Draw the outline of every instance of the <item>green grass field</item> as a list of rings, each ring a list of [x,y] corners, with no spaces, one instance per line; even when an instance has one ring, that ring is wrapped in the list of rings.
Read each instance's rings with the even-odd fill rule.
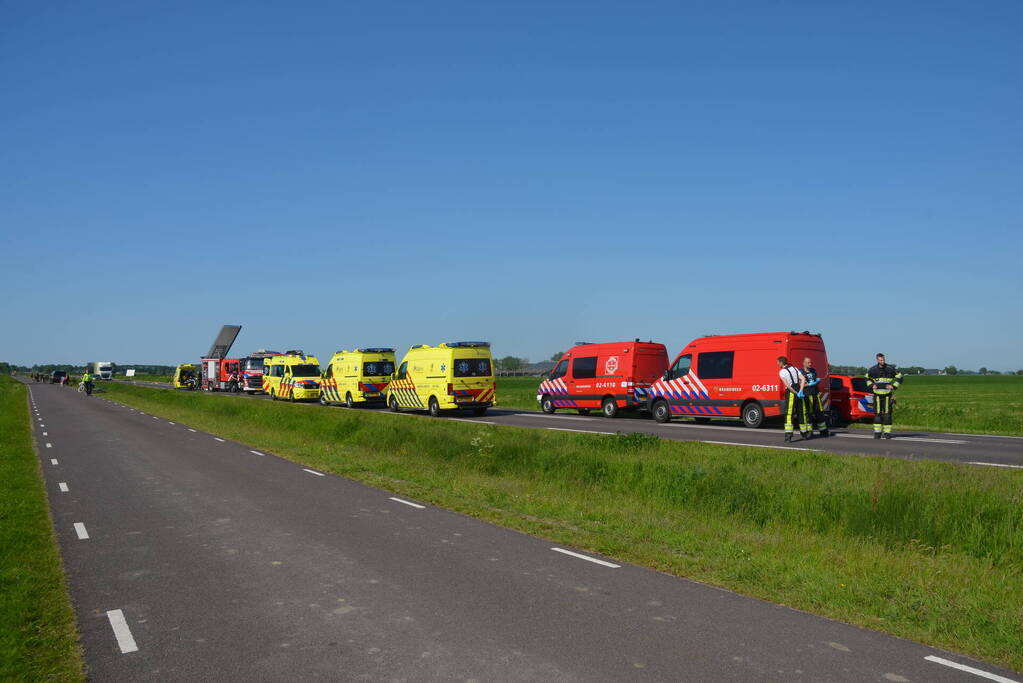
[[[970,654],[1018,669],[1023,665],[1023,473],[934,462],[917,462],[662,441],[647,435],[593,436],[397,416],[381,411],[300,406],[115,384],[107,396],[151,413],[270,451],[314,468],[335,473],[543,537],[809,611]]]
[[[84,679],[74,619],[58,549],[53,534],[48,504],[31,435],[26,387],[5,375],[0,375],[0,681],[80,681]]]
[[[1023,436],[1023,376],[909,376],[897,392],[894,422],[896,431],[901,430],[994,434]],[[526,377],[498,377],[498,407],[522,410],[537,410],[536,391],[541,379]],[[673,418],[681,421],[689,418]]]

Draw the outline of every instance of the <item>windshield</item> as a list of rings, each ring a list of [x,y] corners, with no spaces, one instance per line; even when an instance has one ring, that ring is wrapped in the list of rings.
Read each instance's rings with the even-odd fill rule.
[[[306,364],[296,365],[292,366],[292,375],[296,377],[318,377],[320,374],[320,369],[318,365]]]
[[[492,373],[490,359],[458,359],[454,361],[453,377],[473,377],[490,376]]]
[[[98,369],[102,372],[107,372],[111,371],[112,367],[109,365],[104,365]]]
[[[866,379],[862,377],[853,377],[851,380],[853,390],[860,392],[871,392],[867,385]]]
[[[264,365],[264,359],[260,358],[250,358],[245,360],[245,370],[250,371],[257,371],[262,372]]]
[[[391,361],[365,362],[363,372],[364,376],[388,376],[394,372],[394,363]]]

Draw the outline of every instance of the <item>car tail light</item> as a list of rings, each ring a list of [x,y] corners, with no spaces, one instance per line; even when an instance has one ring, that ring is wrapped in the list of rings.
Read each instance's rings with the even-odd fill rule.
[[[453,395],[453,384],[448,382],[447,387],[447,394],[449,395]]]

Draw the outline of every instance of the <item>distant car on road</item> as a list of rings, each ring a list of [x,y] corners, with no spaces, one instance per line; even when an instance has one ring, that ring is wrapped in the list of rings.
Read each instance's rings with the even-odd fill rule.
[[[54,383],[61,384],[66,376],[67,378],[67,372],[60,370],[55,370],[51,372],[50,379],[50,384]]]
[[[865,378],[860,376],[830,375],[830,382],[831,395],[830,400],[830,408],[827,416],[830,426],[838,427],[853,422],[871,419],[875,416],[873,403],[874,399],[872,392],[868,388]]]

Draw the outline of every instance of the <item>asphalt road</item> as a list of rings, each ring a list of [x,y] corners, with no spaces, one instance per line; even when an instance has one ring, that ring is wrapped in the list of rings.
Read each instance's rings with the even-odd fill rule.
[[[648,418],[635,415],[608,419],[597,414],[582,416],[572,411],[560,411],[552,415],[537,411],[506,410],[497,408],[480,418],[460,413],[451,416],[477,422],[524,427],[610,434],[639,432],[653,434],[663,439],[819,451],[842,454],[890,457],[912,460],[936,460],[997,467],[1023,468],[1023,437],[1014,437],[899,430],[895,424],[895,439],[876,441],[870,431],[858,429],[836,429],[831,437],[802,440],[797,435],[792,443],[785,443],[780,428],[749,429],[734,421],[721,420],[703,424],[677,419],[662,425]],[[270,399],[264,395],[226,394],[245,399]],[[139,385],[170,390],[167,385],[138,382]]]
[[[1022,677],[968,658],[571,549],[329,475],[219,437],[55,385],[31,384],[32,412],[38,448],[90,676],[94,680],[328,680],[675,681],[980,681],[962,666],[1010,680]]]

